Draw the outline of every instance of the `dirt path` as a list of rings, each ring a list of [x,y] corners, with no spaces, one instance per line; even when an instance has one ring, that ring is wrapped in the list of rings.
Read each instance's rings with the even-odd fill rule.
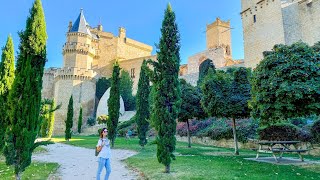
[[[85,148],[78,147],[57,143],[55,144],[49,145],[45,148],[47,148],[48,152],[39,154],[35,154],[31,159],[44,162],[55,162],[61,165],[56,175],[49,179],[76,180],[92,180],[96,178],[96,173],[98,164],[97,162],[98,158],[94,154],[94,150]],[[125,163],[121,161],[127,158],[136,154],[136,153],[132,151],[124,150],[113,149],[112,152],[111,165],[112,171],[109,180],[132,180],[138,178],[138,174],[134,171],[130,170],[126,167]],[[103,179],[105,174],[105,168],[102,172],[101,180]]]

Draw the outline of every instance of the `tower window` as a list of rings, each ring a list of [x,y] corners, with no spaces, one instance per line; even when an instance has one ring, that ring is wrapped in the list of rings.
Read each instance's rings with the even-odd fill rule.
[[[256,15],[253,15],[253,20],[255,24],[256,22]]]
[[[132,79],[135,78],[135,68],[132,68],[131,71],[131,77]]]

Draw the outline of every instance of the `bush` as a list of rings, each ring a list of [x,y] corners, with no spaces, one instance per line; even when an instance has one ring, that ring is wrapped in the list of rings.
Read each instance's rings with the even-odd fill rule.
[[[212,124],[213,122],[212,118],[211,119],[201,121],[197,120],[189,120],[190,130],[190,135],[193,136],[197,134],[200,131],[206,128]],[[176,129],[178,135],[183,136],[187,136],[187,123],[185,122],[179,122]]]
[[[106,124],[109,118],[110,117],[106,115],[102,115],[97,118],[98,124]]]
[[[121,122],[118,126],[118,135],[122,137],[125,137],[128,130],[131,130],[132,132],[132,134],[137,134],[137,125],[135,121],[135,116],[134,116],[128,121]]]
[[[286,141],[299,140],[299,132],[300,132],[298,127],[292,124],[286,123],[277,123],[270,126],[265,126],[258,128],[258,132],[259,138],[260,140],[277,141]]]
[[[313,137],[313,140],[318,143],[320,143],[320,120],[317,121],[312,125],[311,129],[311,133]]]
[[[90,126],[94,126],[96,124],[96,120],[92,117],[89,117],[87,121],[87,124]]]

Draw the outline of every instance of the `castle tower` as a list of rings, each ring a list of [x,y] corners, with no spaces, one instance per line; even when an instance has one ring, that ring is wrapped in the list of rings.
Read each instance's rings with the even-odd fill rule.
[[[67,35],[67,41],[63,47],[63,67],[55,73],[54,82],[54,98],[57,104],[62,104],[62,106],[59,110],[55,111],[55,116],[54,135],[59,135],[64,134],[65,128],[65,122],[67,114],[67,109],[69,98],[73,96],[74,119],[73,130],[75,133],[77,127],[80,105],[83,109],[83,121],[90,117],[94,109],[95,91],[95,78],[96,74],[92,69],[92,63],[96,55],[96,51],[95,46],[98,40],[90,32],[88,24],[85,19],[82,8],[77,19],[68,30]]]
[[[226,56],[232,57],[231,44],[231,32],[230,21],[225,22],[221,20],[219,19],[221,18],[216,18],[216,21],[211,24],[207,25],[206,30],[207,49],[218,48],[222,47],[223,49],[224,47],[225,51]]]

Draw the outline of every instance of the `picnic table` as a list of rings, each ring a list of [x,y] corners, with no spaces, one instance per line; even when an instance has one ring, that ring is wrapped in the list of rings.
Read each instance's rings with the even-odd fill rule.
[[[295,152],[298,153],[299,156],[301,161],[304,161],[303,157],[301,153],[304,153],[308,151],[307,149],[302,149],[299,145],[300,141],[258,141],[259,148],[257,149],[252,149],[255,150],[257,152],[256,159],[260,158],[259,157],[259,153],[271,153],[273,156],[276,162],[279,162],[277,156],[275,155],[280,154],[279,158],[281,159],[284,153],[288,152],[289,153]]]

